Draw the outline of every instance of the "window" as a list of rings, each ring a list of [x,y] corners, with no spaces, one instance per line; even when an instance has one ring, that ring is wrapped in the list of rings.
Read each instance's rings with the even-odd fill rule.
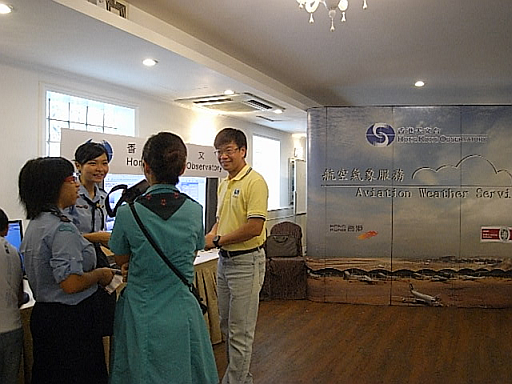
[[[281,162],[280,147],[280,141],[259,136],[253,135],[253,168],[263,176],[268,185],[269,191],[268,210],[281,208],[280,201],[280,166]]]
[[[69,95],[47,90],[46,95],[46,134],[45,139],[47,156],[60,156],[60,151],[61,129],[64,128],[95,132],[102,132],[108,134],[118,134],[130,136],[135,136],[135,109]]]

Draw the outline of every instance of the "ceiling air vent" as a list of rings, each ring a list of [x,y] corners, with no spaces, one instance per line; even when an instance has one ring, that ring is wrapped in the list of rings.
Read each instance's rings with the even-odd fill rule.
[[[257,116],[256,117],[264,120],[268,122],[277,122],[282,120],[273,119],[263,116],[259,115]]]
[[[219,95],[175,100],[176,102],[189,105],[193,105],[204,108],[226,113],[243,113],[269,111],[272,111],[276,109],[283,109],[282,107],[263,99],[249,93],[241,93],[243,94],[225,95]]]

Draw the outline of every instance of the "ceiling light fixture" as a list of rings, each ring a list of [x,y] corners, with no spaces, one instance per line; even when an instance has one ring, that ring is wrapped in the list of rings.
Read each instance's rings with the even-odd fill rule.
[[[324,4],[324,5],[328,11],[328,14],[331,20],[331,26],[330,30],[332,33],[335,29],[334,24],[334,19],[336,15],[336,9],[338,8],[342,14],[341,21],[344,22],[346,21],[346,12],[348,8],[349,4],[349,0],[296,0],[299,4],[299,8],[304,8],[310,15],[309,22],[314,24],[313,14],[317,9],[320,3]],[[363,0],[363,9],[367,9],[367,0]]]
[[[151,67],[155,66],[158,62],[159,61],[149,58],[143,60],[143,65],[148,66],[146,67]]]
[[[234,95],[235,93],[234,91],[230,89],[226,89],[224,92],[224,95]]]
[[[415,86],[418,87],[423,87],[425,84],[423,81],[419,80],[415,82]]]
[[[8,14],[12,12],[13,8],[12,6],[2,3],[0,3],[0,14]]]

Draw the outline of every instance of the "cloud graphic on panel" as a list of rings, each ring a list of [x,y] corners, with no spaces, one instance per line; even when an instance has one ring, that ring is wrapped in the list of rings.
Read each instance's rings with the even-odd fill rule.
[[[366,135],[367,141],[372,145],[378,147],[385,147],[390,145],[394,141],[395,137],[395,132],[393,128],[389,124],[383,123],[375,123],[370,126],[367,130]]]
[[[512,185],[512,173],[506,169],[499,169],[489,160],[483,156],[478,154],[471,154],[464,157],[456,164],[444,164],[436,168],[428,167],[421,167],[415,170],[412,174],[412,179],[419,178],[417,179],[423,178],[423,181],[430,180],[429,183],[435,183],[435,178],[441,178],[447,172],[452,172],[453,174],[454,182],[458,182],[460,177],[459,171],[462,170],[462,165],[464,165],[464,183],[481,184],[488,184],[494,182],[488,178],[491,176],[498,176],[504,180],[506,185]],[[453,173],[454,169],[458,173]]]

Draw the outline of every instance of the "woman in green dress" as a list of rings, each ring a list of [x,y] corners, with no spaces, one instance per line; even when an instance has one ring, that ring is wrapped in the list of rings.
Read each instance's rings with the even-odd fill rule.
[[[110,384],[205,383],[219,383],[218,375],[210,339],[199,304],[188,288],[159,256],[140,229],[128,205],[119,208],[109,244],[119,266],[129,262],[128,282],[117,303],[114,328],[114,346],[111,364]],[[176,187],[180,175],[185,171],[187,149],[180,137],[168,132],[162,132],[148,139],[143,150],[143,165],[145,176],[150,185],[146,193],[137,199],[134,206],[142,222],[165,255],[191,283],[194,275],[193,262],[197,251],[204,248],[204,233],[201,205],[187,196],[180,193]]]

